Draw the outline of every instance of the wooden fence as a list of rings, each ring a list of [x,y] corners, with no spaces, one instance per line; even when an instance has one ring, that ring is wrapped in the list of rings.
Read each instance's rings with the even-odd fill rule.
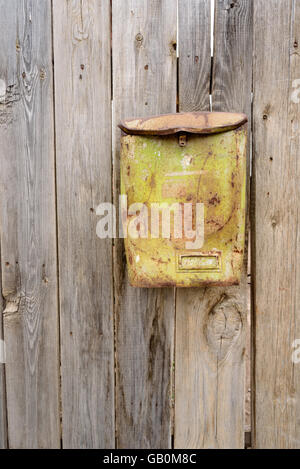
[[[295,348],[300,342],[300,149],[300,0],[215,0],[213,60],[211,56],[211,0],[0,0],[0,82],[1,278],[3,323],[0,330],[6,345],[6,363],[0,366],[0,448],[243,448],[245,444],[245,358],[249,332],[247,319],[249,288],[246,268],[240,287],[189,289],[132,289],[128,284],[122,240],[101,240],[96,236],[97,206],[102,202],[117,201],[119,192],[119,131],[116,124],[122,118],[180,111],[216,110],[245,112],[249,118],[250,139],[248,173],[250,204],[252,287],[252,448],[300,448],[300,366],[295,359]]]

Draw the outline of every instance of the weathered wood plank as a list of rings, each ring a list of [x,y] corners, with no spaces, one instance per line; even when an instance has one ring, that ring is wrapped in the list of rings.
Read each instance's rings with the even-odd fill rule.
[[[0,62],[1,95],[0,102],[1,178],[1,239],[2,261],[2,293],[5,301],[4,320],[4,333],[7,354],[6,375],[9,444],[11,448],[58,448],[60,444],[59,411],[59,370],[56,239],[53,113],[51,9],[51,3],[47,0],[37,2],[13,0],[9,2],[0,0],[1,18],[0,35],[1,39]]]
[[[255,358],[255,409],[254,418],[256,448],[300,448],[300,366],[291,359],[293,353],[300,345],[293,342],[300,338],[300,259],[299,248],[300,216],[300,194],[299,135],[300,113],[299,85],[300,73],[299,49],[300,39],[300,4],[298,0],[279,1],[271,0],[267,2],[256,0],[254,12],[254,101],[253,105],[254,127],[254,173],[253,196],[255,203],[255,226],[253,244],[254,296],[255,329],[254,334]]]
[[[117,240],[115,244],[115,292],[117,373],[116,392],[117,440],[119,448],[169,448],[171,444],[171,372],[173,356],[174,314],[173,289],[133,289],[128,284],[126,266],[123,253],[123,240]],[[113,24],[113,56],[114,144],[113,148],[114,162],[114,198],[116,202],[119,194],[119,143],[120,133],[116,126],[121,117],[142,116],[176,111],[176,0],[113,0],[112,20]]]
[[[111,129],[110,0],[76,0],[71,2],[66,0],[53,0],[54,31],[57,162],[58,228],[61,324],[63,443],[63,448],[113,448],[115,440],[114,429],[114,355],[112,277],[112,243],[111,239],[99,240],[96,235],[96,207],[102,202],[109,202],[111,198]]]
[[[7,448],[7,425],[6,402],[6,394],[5,371],[5,350],[3,330],[3,310],[2,283],[2,278],[0,274],[0,277],[0,331],[0,449],[4,449]],[[0,263],[2,266],[1,259],[1,251],[0,254]]]
[[[244,364],[247,292],[246,275],[240,287],[193,289],[185,291],[177,290],[176,315],[175,446],[189,448],[240,448],[244,446]],[[251,40],[252,10],[250,1],[230,2],[217,0],[215,12],[215,43],[212,100],[214,110],[247,112],[250,118],[251,100]],[[183,50],[192,57],[193,49],[189,36],[194,37],[200,21],[207,25],[210,2],[203,2],[189,1],[190,15],[189,27],[185,24],[184,12],[187,8],[187,2],[179,2],[179,17],[181,22],[179,38],[179,54]],[[203,39],[199,38],[199,46],[204,47],[199,54],[198,70],[194,65],[194,72],[198,78],[200,67],[210,67],[209,29],[202,28]],[[179,101],[180,111],[208,109],[207,84],[197,85],[198,89],[202,90],[198,97],[198,104],[191,103],[189,99]],[[179,89],[189,88],[191,80],[187,81],[179,68]],[[187,42],[188,46],[182,46],[181,42]],[[181,99],[186,95],[182,90]]]
[[[216,0],[214,46],[214,64],[212,82],[212,109],[218,111],[224,110],[244,112],[248,117],[248,129],[247,190],[248,209],[247,232],[250,227],[249,213],[250,187],[250,151],[252,110],[251,99],[252,85],[253,21],[253,2],[246,0],[240,1]],[[249,281],[251,272],[248,251],[248,241],[246,236],[244,275],[241,285],[233,290],[233,295],[238,295],[243,311],[243,324],[244,328],[243,345],[244,361],[241,365],[241,371],[239,379],[240,398],[236,404],[236,412],[240,412],[244,408],[245,421],[243,431],[251,431],[251,395],[249,391],[251,383],[251,366],[250,362],[251,348],[251,286]],[[241,392],[244,385],[245,393]]]
[[[178,4],[179,50],[179,107],[180,111],[202,111],[210,109],[210,102],[209,97],[210,89],[211,67],[211,0],[179,0]]]

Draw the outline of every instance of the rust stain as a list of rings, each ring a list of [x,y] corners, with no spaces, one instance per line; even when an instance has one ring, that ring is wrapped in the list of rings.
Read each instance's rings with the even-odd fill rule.
[[[219,198],[217,193],[208,201],[209,205],[217,206],[216,205],[220,204],[220,198]]]

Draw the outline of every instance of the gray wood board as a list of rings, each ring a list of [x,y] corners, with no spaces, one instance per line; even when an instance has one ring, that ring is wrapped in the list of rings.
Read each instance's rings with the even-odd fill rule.
[[[2,0],[0,4],[1,16],[0,34],[2,47],[0,53],[0,72],[2,92],[0,108],[1,172],[1,224],[2,292],[4,299],[4,334],[7,355],[6,374],[9,448],[60,448],[59,399],[59,354],[55,198],[52,56],[51,2],[44,0],[37,2],[11,0],[7,3]]]
[[[56,120],[58,224],[59,277],[60,283],[62,400],[63,448],[113,448],[115,443],[114,422],[114,347],[113,324],[112,239],[99,239],[95,233],[98,220],[97,208],[100,203],[111,201],[111,86],[110,0],[73,1],[53,0]]]
[[[116,406],[117,442],[119,448],[171,448],[171,402],[174,329],[174,296],[173,289],[135,289],[129,286],[124,255],[123,240],[115,240],[114,259],[117,377],[116,386]],[[112,18],[113,86],[113,125],[114,199],[117,203],[120,187],[119,171],[120,145],[120,132],[116,126],[123,117],[140,117],[176,111],[176,39],[177,5],[175,0],[113,0]]]

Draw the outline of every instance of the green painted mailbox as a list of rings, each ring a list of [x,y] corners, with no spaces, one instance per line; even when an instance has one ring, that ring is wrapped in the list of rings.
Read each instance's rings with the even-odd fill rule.
[[[136,287],[162,287],[166,286],[191,287],[210,285],[231,285],[239,283],[242,269],[245,237],[246,150],[247,130],[247,119],[245,114],[208,112],[172,114],[124,121],[119,125],[123,132],[121,140],[121,189],[123,230],[130,283]]]

